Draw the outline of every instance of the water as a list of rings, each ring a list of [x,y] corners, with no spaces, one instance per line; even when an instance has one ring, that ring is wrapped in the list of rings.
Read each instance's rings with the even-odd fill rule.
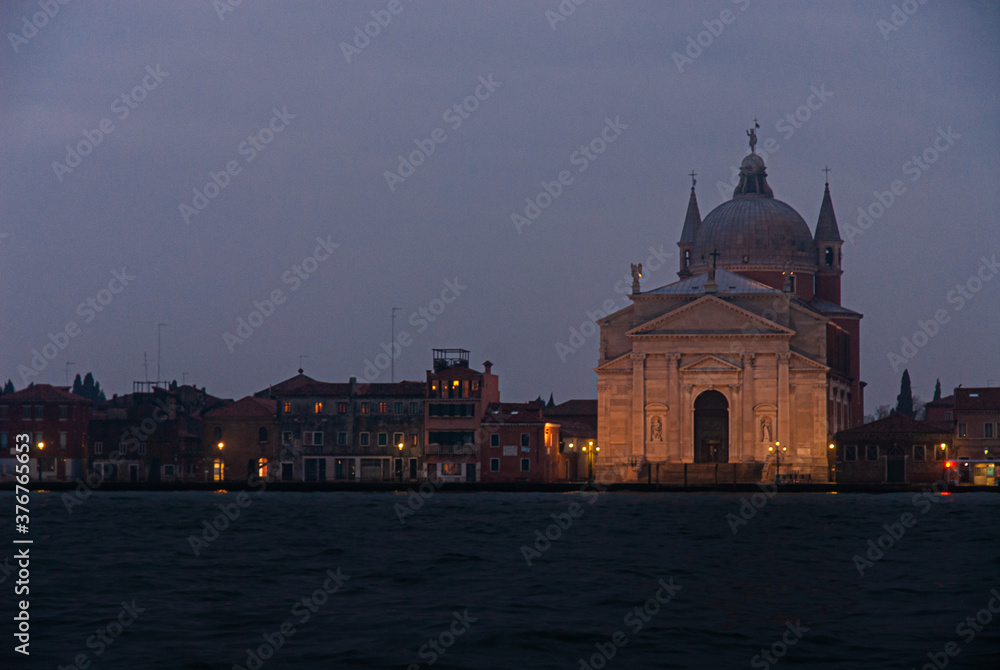
[[[257,649],[286,624],[286,638],[262,668],[582,668],[581,659],[609,668],[920,668],[952,641],[961,649],[948,668],[993,668],[1000,648],[1000,614],[967,642],[955,627],[987,606],[992,588],[1000,588],[1000,497],[988,493],[915,498],[913,494],[861,495],[781,494],[733,533],[726,515],[739,513],[742,494],[553,494],[435,493],[401,525],[395,509],[410,511],[405,495],[384,493],[248,493],[238,517],[196,556],[188,539],[220,512],[218,504],[237,505],[236,493],[96,493],[69,514],[59,494],[32,494],[31,661],[11,652],[12,576],[4,579],[2,667],[68,668],[81,653],[92,668],[198,669],[248,667],[247,648]],[[861,577],[852,559],[906,512],[915,522]],[[576,502],[572,524],[528,565],[521,551]],[[108,635],[108,627],[133,600],[138,611],[118,637]],[[295,603],[319,590],[315,612]],[[776,643],[777,665],[756,656]],[[338,568],[343,587],[332,595],[322,592],[324,580],[333,591]],[[430,666],[432,638],[444,652]],[[653,597],[648,614],[628,614]],[[4,493],[0,503],[12,510],[13,496]],[[13,532],[5,522],[5,545]]]

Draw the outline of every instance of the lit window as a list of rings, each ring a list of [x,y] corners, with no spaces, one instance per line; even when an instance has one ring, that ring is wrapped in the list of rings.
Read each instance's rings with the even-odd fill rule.
[[[314,412],[315,414],[319,414],[323,412],[323,403],[321,402],[316,402],[314,405]]]
[[[500,458],[490,458],[490,470],[493,472],[498,472],[500,469]]]
[[[388,403],[386,402],[379,402],[378,405],[378,412],[382,414],[384,414],[388,412]]]
[[[348,403],[344,402],[337,402],[337,412],[340,414],[346,414],[348,410]]]
[[[967,423],[963,422],[958,422],[958,438],[966,438],[968,435]]]
[[[370,411],[370,406],[368,402],[362,402],[360,406],[360,413],[363,414],[368,414]]]
[[[257,474],[259,478],[266,478],[268,474],[268,459],[262,458],[258,459],[257,466],[258,473]]]
[[[223,461],[220,459],[215,459],[213,463],[213,477],[214,481],[223,481],[225,474],[224,470],[225,468]]]
[[[441,465],[442,475],[460,476],[462,463],[442,463]]]
[[[290,402],[284,402],[283,405],[283,413],[287,414],[291,414],[292,412],[292,403]]]
[[[417,434],[413,433],[415,434],[411,434],[411,444],[414,448],[418,446],[418,438]]]
[[[293,431],[282,431],[282,443],[288,445],[292,444],[293,438]]]

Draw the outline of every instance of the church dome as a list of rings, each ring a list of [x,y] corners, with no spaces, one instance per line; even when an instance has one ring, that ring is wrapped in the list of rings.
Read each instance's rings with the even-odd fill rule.
[[[740,181],[731,200],[719,205],[706,216],[698,228],[692,250],[692,267],[706,265],[714,251],[718,251],[717,265],[732,270],[764,266],[781,270],[790,264],[795,271],[815,271],[817,267],[815,245],[810,229],[800,214],[787,204],[774,198],[766,179],[766,167],[762,158],[753,152],[742,160],[740,172]]]

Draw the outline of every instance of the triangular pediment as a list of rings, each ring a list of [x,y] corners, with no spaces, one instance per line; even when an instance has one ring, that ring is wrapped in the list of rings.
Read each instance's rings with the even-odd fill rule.
[[[707,355],[695,361],[681,366],[679,370],[688,372],[709,371],[713,372],[726,371],[733,371],[740,370],[740,367],[714,355]]]
[[[609,360],[595,368],[595,372],[631,372],[633,368],[630,357],[631,351],[616,358]]]
[[[626,334],[631,337],[647,335],[741,335],[758,337],[764,335],[793,335],[794,331],[717,297],[709,295],[693,301],[636,327]]]
[[[829,369],[827,366],[797,352],[793,351],[792,350],[789,362],[789,370],[821,370],[825,371]]]

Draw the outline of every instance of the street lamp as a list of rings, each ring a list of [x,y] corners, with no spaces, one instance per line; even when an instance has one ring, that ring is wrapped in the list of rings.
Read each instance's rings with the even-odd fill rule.
[[[774,453],[776,457],[776,474],[775,483],[777,486],[780,481],[780,462],[781,452],[787,452],[787,447],[781,447],[779,442],[775,442],[774,446],[769,447],[769,451]]]
[[[224,442],[219,441],[217,445],[220,455],[217,461],[217,467],[214,468],[214,477],[215,481],[224,481],[224,463],[221,455],[224,448]]]
[[[398,462],[398,467],[397,469],[399,477],[399,482],[402,483],[403,479],[403,469],[402,452],[404,448],[404,444],[401,440],[397,445],[400,456],[397,460]]]
[[[583,450],[587,456],[588,470],[588,482],[593,483],[593,474],[596,452],[599,451],[599,447],[595,448],[593,440],[589,440],[587,445],[583,447]]]

